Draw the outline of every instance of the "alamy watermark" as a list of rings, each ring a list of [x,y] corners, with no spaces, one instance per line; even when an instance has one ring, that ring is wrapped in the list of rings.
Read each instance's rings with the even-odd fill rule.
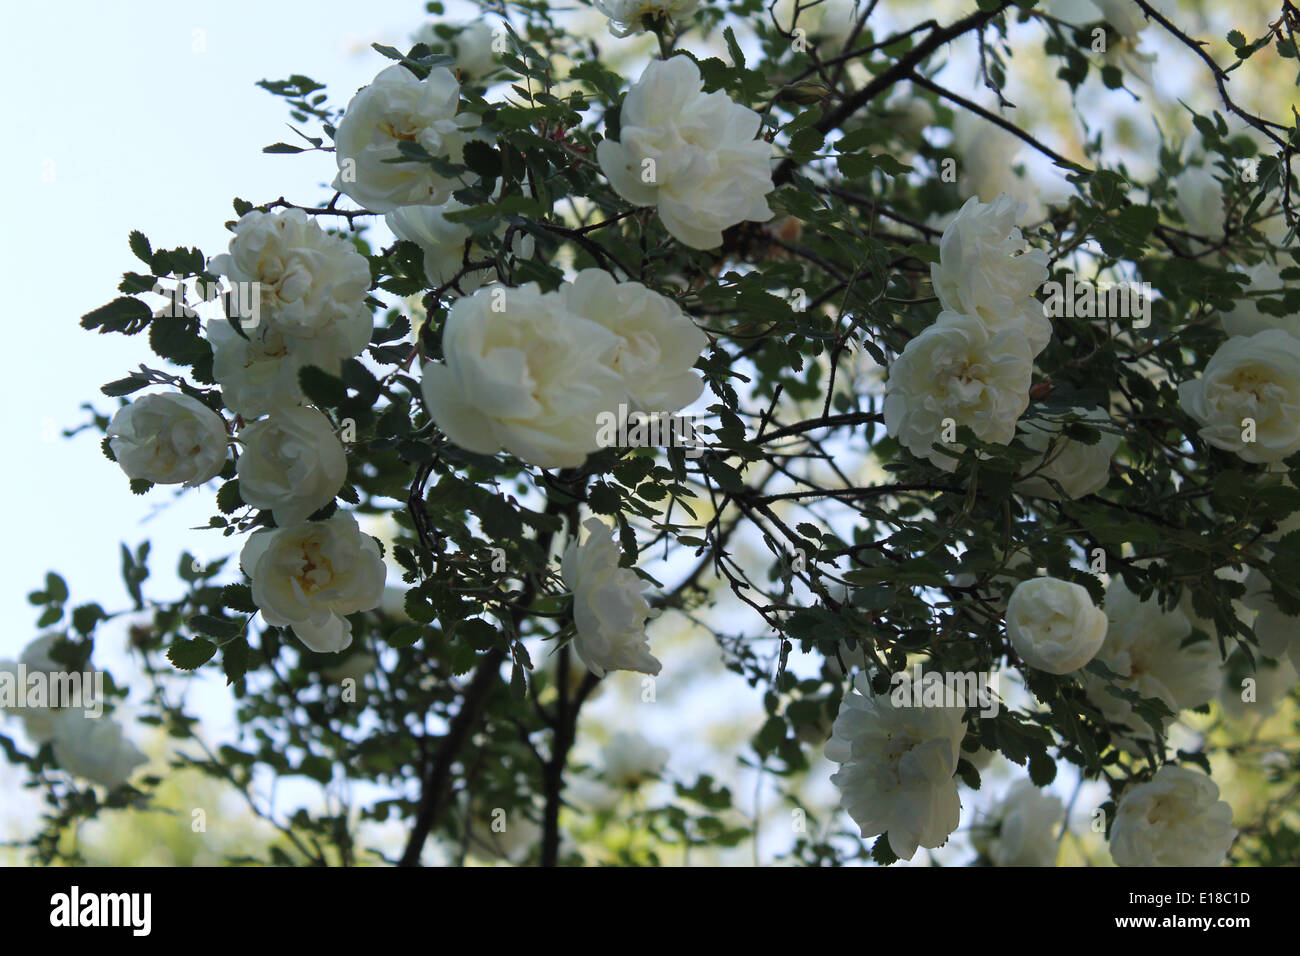
[[[49,672],[41,670],[29,671],[25,663],[19,663],[14,670],[0,670],[0,710],[28,708],[34,709],[57,708],[83,709],[86,718],[97,719],[104,713],[104,672],[99,670],[75,672]]]
[[[677,447],[686,448],[685,457],[693,460],[701,457],[705,449],[694,428],[694,415],[675,413],[630,411],[626,404],[620,403],[617,411],[602,411],[596,415],[596,443],[600,448]]]
[[[925,671],[918,660],[911,675],[904,670],[891,675],[890,701],[896,708],[971,707],[978,705],[980,717],[991,718],[997,715],[1000,705],[997,695],[997,674],[972,671]]]
[[[238,318],[242,329],[249,331],[258,327],[260,323],[261,290],[259,282],[233,282],[226,288],[218,283],[195,282],[193,291],[198,303],[194,306],[189,305],[187,283],[183,279],[170,289],[157,282],[150,291],[168,300],[155,314],[160,316],[211,319]]]
[[[1147,282],[1096,283],[1076,280],[1073,273],[1067,273],[1064,283],[1053,280],[1044,283],[1043,288],[1047,295],[1043,303],[1044,313],[1049,319],[1064,316],[1074,318],[1122,318],[1139,320],[1132,323],[1132,328],[1139,329],[1149,326],[1152,295],[1151,285]]]

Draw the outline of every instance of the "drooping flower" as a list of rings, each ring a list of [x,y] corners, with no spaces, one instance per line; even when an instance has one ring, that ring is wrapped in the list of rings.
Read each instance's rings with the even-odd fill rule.
[[[1175,193],[1175,204],[1188,230],[1213,242],[1224,236],[1223,185],[1206,166],[1191,165],[1171,178],[1169,182]]]
[[[426,23],[411,36],[412,43],[424,43],[435,51],[444,52],[448,50],[448,41],[455,60],[456,70],[463,80],[479,80],[491,75],[499,67],[493,47],[494,39],[494,25],[486,20],[479,20],[453,28],[454,33],[449,41],[443,39],[436,30],[437,24],[433,22]]]
[[[859,674],[854,682],[855,689],[844,696],[825,752],[828,759],[841,765],[831,780],[841,793],[841,803],[860,828],[863,838],[886,833],[891,850],[901,859],[910,859],[918,847],[934,848],[943,845],[959,824],[961,803],[954,777],[966,728],[961,706],[895,706],[892,694],[875,695],[867,675]],[[921,699],[921,689],[914,688],[913,699]]]
[[[80,709],[66,708],[57,712],[51,741],[54,757],[60,767],[72,774],[111,789],[126,783],[134,772],[148,761],[145,755],[124,735],[121,727],[107,716],[89,717]]]
[[[1282,266],[1265,260],[1245,271],[1250,278],[1250,283],[1245,292],[1250,294],[1236,301],[1233,308],[1222,315],[1222,323],[1225,330],[1230,336],[1250,336],[1269,329],[1281,329],[1300,337],[1300,318],[1294,315],[1278,316],[1263,312],[1260,305],[1266,300],[1280,300],[1289,284],[1281,276]],[[1254,297],[1262,293],[1269,293],[1258,297]]]
[[[659,673],[662,664],[650,653],[645,628],[652,611],[643,594],[641,581],[631,569],[619,567],[620,552],[610,528],[594,516],[583,523],[586,537],[580,544],[576,537],[567,546],[562,558],[562,577],[574,595],[574,621],[577,634],[573,641],[574,650],[590,671],[600,678],[611,670],[629,670],[654,675]]]
[[[265,324],[249,329],[243,337],[223,318],[207,324],[206,335],[213,351],[213,376],[221,386],[224,405],[247,420],[255,419],[275,409],[303,404],[305,399],[298,380],[302,367],[313,365],[336,377],[340,371],[342,357],[335,345],[324,338],[298,338],[287,336]]]
[[[421,205],[401,207],[385,215],[385,222],[397,237],[418,244],[423,254],[424,270],[429,281],[437,288],[450,283],[461,272],[464,262],[482,260],[488,254],[474,239],[469,224],[449,221],[446,215],[469,208],[452,198],[440,206]],[[464,293],[471,293],[496,276],[495,272],[486,268],[468,271],[455,284]],[[516,232],[511,241],[511,253],[517,257],[526,259],[532,255],[534,246],[533,237]],[[498,228],[498,234],[506,232],[508,226],[503,222]]]

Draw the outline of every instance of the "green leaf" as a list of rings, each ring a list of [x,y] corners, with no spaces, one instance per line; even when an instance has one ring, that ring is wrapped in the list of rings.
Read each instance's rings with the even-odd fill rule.
[[[245,504],[239,491],[239,480],[236,478],[224,483],[218,491],[216,497],[216,502],[219,509],[223,514],[230,514],[237,510]]]
[[[214,643],[203,638],[190,639],[178,638],[172,642],[167,651],[167,658],[178,669],[189,671],[196,669],[208,661],[215,655],[217,648]]]
[[[130,233],[129,238],[129,245],[132,252],[136,257],[152,267],[152,260],[153,252],[148,239],[142,232],[135,230]]]
[[[892,850],[889,844],[887,833],[880,835],[875,842],[871,851],[871,857],[873,861],[882,866],[887,866],[897,862],[899,858]]]
[[[502,158],[500,152],[488,143],[481,140],[470,140],[465,143],[463,154],[464,161],[471,171],[486,179],[495,179],[501,175],[502,165]]]
[[[215,617],[211,615],[199,614],[189,618],[187,622],[188,628],[196,633],[222,640],[228,640],[241,634],[244,628],[244,623]]]
[[[255,613],[258,609],[252,597],[251,587],[244,584],[228,584],[222,590],[221,602],[224,606],[233,610],[245,613]]]
[[[1042,755],[1030,756],[1028,768],[1031,781],[1040,788],[1050,785],[1056,777],[1057,771],[1056,763],[1049,757]]]
[[[76,607],[72,614],[72,623],[75,630],[83,636],[89,636],[99,621],[107,619],[107,615],[99,604],[93,603]]]
[[[101,334],[109,332],[122,332],[126,334],[133,334],[143,329],[150,321],[152,313],[148,306],[140,300],[129,297],[120,297],[105,305],[86,314],[79,320],[82,327],[89,330],[99,329]]]
[[[424,632],[424,626],[408,622],[396,628],[384,639],[389,646],[396,648],[410,647],[420,640]]]
[[[101,393],[111,397],[119,397],[133,393],[149,385],[149,379],[139,375],[133,374],[106,384],[101,387]]]
[[[729,26],[724,29],[723,34],[728,50],[734,66],[743,69],[746,63],[743,52],[736,38],[733,28]]]
[[[981,779],[978,770],[969,760],[963,758],[959,760],[957,768],[957,774],[965,785],[971,789],[978,791],[981,786]]]
[[[53,572],[48,572],[46,576],[46,593],[51,603],[62,603],[67,600],[69,593],[66,583],[61,576]]]
[[[250,649],[244,636],[225,644],[222,648],[222,667],[227,679],[228,686],[244,678],[248,670]]]
[[[347,391],[342,379],[327,372],[317,366],[309,365],[299,369],[299,381],[305,395],[315,404],[328,407],[335,407],[346,402]]]

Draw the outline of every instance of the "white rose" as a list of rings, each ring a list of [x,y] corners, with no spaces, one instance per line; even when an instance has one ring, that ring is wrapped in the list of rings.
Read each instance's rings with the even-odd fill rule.
[[[259,293],[259,326],[245,330],[251,337],[263,324],[290,340],[311,339],[328,354],[343,358],[358,355],[368,343],[373,321],[365,301],[371,277],[367,261],[347,239],[330,235],[301,210],[293,209],[277,213],[249,212],[238,221],[228,253],[212,258],[211,271],[227,277],[232,283],[255,283],[254,290]]]
[[[1280,329],[1271,329],[1251,335],[1230,338],[1212,355],[1201,378],[1179,385],[1180,404],[1185,411],[1203,426],[1198,435],[1215,447],[1238,454],[1245,461],[1255,463],[1279,462],[1300,449],[1300,340]]]
[[[462,78],[479,79],[496,72],[497,64],[493,48],[494,26],[486,21],[478,20],[460,27],[450,41],[456,62],[456,68]],[[446,43],[435,30],[437,24],[431,22],[424,25],[411,36],[412,43],[424,43],[434,50],[446,50]]]
[[[122,727],[106,716],[90,719],[79,709],[66,709],[59,712],[55,720],[52,744],[54,758],[60,767],[72,774],[111,789],[126,783],[136,769],[148,762],[144,754],[123,735]]]
[[[1105,21],[1115,28],[1118,33],[1130,39],[1135,37],[1152,22],[1134,0],[1091,0]],[[1171,5],[1163,0],[1155,0],[1150,4],[1158,13],[1168,16]]]
[[[299,384],[299,372],[305,365],[314,365],[331,374],[339,375],[341,358],[333,344],[323,338],[304,339],[287,336],[264,324],[246,330],[247,338],[238,334],[224,318],[208,323],[206,334],[213,350],[213,376],[220,384],[225,405],[249,421],[278,408],[302,404],[305,400]]]
[[[58,710],[47,707],[25,706],[26,686],[20,682],[19,662],[0,659],[0,689],[0,713],[8,713],[22,721],[27,736],[36,744],[42,744],[52,739],[59,714]],[[29,677],[32,669],[29,665],[26,673]],[[14,697],[9,697],[11,691]]]
[[[648,779],[656,777],[663,771],[669,756],[668,750],[654,744],[641,734],[634,732],[617,732],[602,750],[602,778],[611,787],[621,789],[635,788]]]
[[[451,308],[442,335],[444,362],[424,366],[422,391],[429,414],[454,443],[474,453],[493,454],[502,448],[530,463],[545,468],[578,466],[596,449],[599,414],[614,411],[627,394],[624,379],[602,362],[618,346],[618,337],[600,325],[570,313],[561,293],[541,294],[535,283],[513,288],[494,285],[457,300]]]
[[[945,419],[951,419],[954,426],[969,426],[982,441],[1007,445],[1015,435],[1016,421],[1028,405],[1033,356],[1023,334],[1007,330],[991,335],[977,318],[944,311],[936,322],[910,341],[889,369],[883,412],[888,434],[895,437],[917,457],[927,458],[946,471],[954,470],[957,460],[931,447],[945,435]],[[960,452],[962,446],[954,442],[952,447]]]
[[[195,398],[181,393],[157,393],[140,397],[119,409],[108,426],[107,433],[117,463],[130,478],[147,480],[159,484],[183,483],[187,488],[199,485],[219,475],[226,461],[228,436],[224,419]]]
[[[1271,594],[1271,583],[1263,573],[1252,567],[1245,578],[1246,594],[1241,602],[1248,608],[1258,611],[1253,626],[1261,654],[1277,660],[1288,658],[1300,670],[1300,618],[1287,614],[1278,607]]]
[[[596,814],[611,813],[618,805],[622,796],[620,791],[599,780],[579,776],[566,781],[566,798],[576,807],[587,813]]]
[[[1223,862],[1237,834],[1232,825],[1232,808],[1219,799],[1219,789],[1212,779],[1202,773],[1178,766],[1166,765],[1160,768],[1149,782],[1128,786],[1119,800],[1110,835],[1110,851],[1118,866],[1217,866]]]
[[[453,199],[440,206],[404,206],[385,215],[385,223],[397,237],[417,244],[423,252],[424,270],[429,281],[437,288],[450,283],[461,270],[466,259],[472,261],[484,259],[488,254],[477,242],[470,242],[468,253],[465,248],[473,233],[467,224],[448,221],[446,214],[469,208]],[[495,270],[481,269],[468,272],[458,280],[457,287],[466,294],[471,293],[496,276]],[[520,259],[532,257],[535,240],[530,236],[516,232],[511,243],[511,253]],[[499,236],[507,231],[507,227],[503,222],[496,231]]]
[[[1219,703],[1226,716],[1234,720],[1259,720],[1275,713],[1279,703],[1300,681],[1300,676],[1289,660],[1272,660],[1257,654],[1253,664],[1243,651],[1238,650],[1231,653],[1224,669],[1224,681],[1219,694]]]
[[[1176,196],[1176,207],[1190,232],[1214,240],[1222,238],[1224,218],[1222,185],[1209,168],[1202,166],[1189,166],[1170,180]]]
[[[658,19],[665,18],[675,24],[681,24],[696,13],[699,0],[594,0],[594,6],[610,19],[609,30],[612,35],[622,38],[646,29],[644,22],[646,17]]]
[[[1015,172],[1016,160],[1026,145],[1015,135],[967,110],[958,110],[953,123],[953,146],[962,158],[963,175],[959,177],[958,188],[962,195],[992,203],[1002,193],[1026,203],[1021,222],[1038,221],[1045,211],[1034,187]]]
[[[566,304],[573,313],[605,327],[618,338],[613,351],[603,361],[622,377],[634,407],[644,411],[674,412],[694,402],[703,391],[704,381],[692,368],[708,343],[707,337],[674,301],[633,281],[619,283],[603,270],[593,268],[580,271],[571,284],[562,287]]]
[[[398,144],[404,140],[419,145],[430,155],[455,162],[462,160],[464,145],[479,119],[471,114],[458,114],[460,88],[453,73],[445,67],[434,67],[423,81],[399,63],[380,72],[371,84],[357,93],[349,103],[335,135],[336,159],[340,171],[331,185],[369,210],[383,214],[405,205],[443,204],[460,182],[437,173],[426,163],[416,161],[392,163],[385,161],[403,157]]]
[[[619,567],[620,551],[613,538],[612,530],[596,517],[584,522],[586,538],[580,544],[576,536],[565,549],[562,560],[562,578],[574,597],[574,621],[577,633],[572,644],[578,656],[592,673],[601,678],[611,670],[629,670],[654,675],[659,673],[662,664],[650,653],[645,628],[652,611],[642,592],[642,581],[631,569]]]
[[[669,234],[693,249],[712,249],[722,244],[722,231],[743,221],[765,222],[773,216],[765,197],[774,187],[771,174],[771,144],[755,137],[762,123],[758,113],[732,102],[722,90],[704,94],[702,78],[694,62],[686,56],[652,61],[629,91],[622,107],[620,140],[603,139],[597,150],[598,163],[619,196],[636,205],[655,205]]]
[[[830,779],[841,793],[841,803],[860,828],[863,838],[887,832],[890,848],[899,858],[910,859],[918,847],[940,847],[959,824],[961,803],[954,777],[966,728],[962,707],[896,707],[889,692],[877,698],[865,673],[854,678],[855,689],[844,696],[825,753],[828,759],[842,766]],[[914,685],[914,699],[921,698],[921,690]]]
[[[1106,637],[1096,658],[1119,677],[1115,684],[1121,689],[1136,691],[1141,697],[1161,700],[1173,713],[1207,704],[1218,690],[1221,672],[1217,649],[1211,642],[1203,641],[1183,646],[1193,627],[1182,610],[1164,611],[1154,595],[1144,602],[1126,588],[1121,578],[1115,576],[1106,590],[1105,612],[1109,622]],[[1129,701],[1110,692],[1110,681],[1085,672],[1084,685],[1088,697],[1109,723],[1118,725],[1120,745],[1127,745],[1139,738],[1152,740],[1152,727],[1135,713]]]
[[[542,840],[544,829],[522,812],[514,809],[499,815],[495,810],[489,816],[477,811],[471,818],[468,850],[474,856],[487,862],[504,861],[514,865],[521,865],[525,863]]]
[[[979,853],[995,866],[1051,867],[1055,865],[1059,847],[1057,831],[1064,818],[1064,806],[1058,797],[1041,791],[1028,780],[1018,780],[984,818],[972,827],[973,842]]]
[[[1277,316],[1262,312],[1259,307],[1260,299],[1248,297],[1238,301],[1233,309],[1222,314],[1222,325],[1229,336],[1248,336],[1270,329],[1280,329],[1300,335],[1300,325],[1295,316]],[[1281,266],[1264,260],[1246,271],[1251,280],[1246,293],[1270,293],[1263,297],[1275,300],[1282,298],[1288,285],[1281,277]]]
[[[921,137],[925,129],[935,124],[938,116],[929,101],[919,96],[898,96],[888,106],[891,123],[903,137],[909,140],[916,140]]]
[[[57,645],[66,640],[61,633],[53,633],[34,638],[23,650],[19,659],[26,667],[28,672],[59,673],[66,671],[65,665],[55,659],[51,653]]]
[[[344,482],[347,471],[346,454],[327,417],[315,408],[287,407],[274,411],[266,418],[246,426],[238,435],[244,447],[237,466],[240,494],[246,503],[257,508],[271,510],[277,525],[283,527],[300,522],[332,501]]]
[[[1082,586],[1050,577],[1039,577],[1021,582],[1014,590],[1008,603],[1006,618],[1007,633],[1014,648],[1027,665],[1051,674],[1062,675],[1082,668],[1095,656],[1102,645],[1107,631],[1107,615],[1094,605],[1088,591]]]
[[[1076,407],[1070,410],[1081,418],[1083,424],[1099,426],[1100,439],[1092,445],[1061,435],[1065,422],[1040,419],[1022,421],[1018,427],[1021,440],[1028,448],[1045,455],[1050,444],[1051,455],[1044,465],[1042,457],[1026,466],[1034,474],[1016,483],[1016,490],[1023,494],[1058,501],[1062,495],[1070,501],[1100,491],[1109,481],[1111,460],[1120,442],[1119,435],[1103,427],[1110,425],[1110,418],[1101,409],[1085,409]]]
[[[1104,19],[1113,29],[1115,34],[1109,37],[1103,55],[1104,61],[1136,75],[1146,83],[1151,84],[1151,65],[1156,61],[1156,54],[1138,49],[1141,32],[1150,24],[1143,10],[1132,0],[1055,0],[1050,9],[1052,13],[1073,26],[1083,27]],[[1150,5],[1164,15],[1170,14],[1170,6],[1163,0],[1156,0]]]
[[[252,582],[252,596],[267,623],[280,627],[289,626],[306,647],[321,654],[343,650],[352,643],[351,625],[344,615],[374,609],[383,598],[386,570],[374,539],[361,533],[353,515],[339,511],[326,521],[308,522],[253,534],[241,551],[240,565]]]
[[[36,673],[44,674],[50,682],[55,676],[69,671],[68,667],[53,657],[51,651],[66,638],[56,633],[41,636],[30,642],[23,650],[17,662],[0,660],[0,673],[6,673],[16,696],[11,713],[22,720],[26,734],[34,743],[41,744],[52,740],[61,719],[62,709],[53,698],[55,685],[51,682],[47,685],[50,689],[46,701],[51,706],[30,706],[31,700],[24,695],[26,688],[18,683],[20,663],[28,680]],[[88,662],[81,666],[84,672],[93,673],[96,669]],[[92,701],[87,700],[79,713],[92,706]],[[0,693],[0,710],[7,710],[3,698]]]
[[[444,217],[446,213],[468,208],[454,200],[449,200],[442,206],[421,205],[401,207],[385,215],[385,222],[396,237],[418,244],[423,252],[424,268],[428,280],[436,286],[441,286],[452,280],[460,270],[466,257],[466,243],[472,238],[472,230],[468,224],[451,222]],[[489,277],[496,277],[494,272],[483,270],[469,273],[459,281],[460,288],[466,293],[474,291]],[[471,250],[469,258],[482,258]]]
[[[1046,251],[1030,250],[1015,223],[1025,211],[1025,205],[1002,193],[991,203],[981,203],[977,197],[970,197],[946,229],[940,241],[940,261],[931,265],[931,278],[934,289],[944,310],[974,316],[982,321],[993,334],[1007,329],[1026,336],[1033,356],[1042,351],[1051,339],[1051,324],[1034,294],[1048,276]]]

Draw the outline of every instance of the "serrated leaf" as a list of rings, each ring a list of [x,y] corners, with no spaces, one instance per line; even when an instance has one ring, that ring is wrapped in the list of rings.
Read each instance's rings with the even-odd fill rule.
[[[98,329],[103,333],[116,331],[132,334],[141,330],[149,323],[152,313],[148,306],[138,299],[130,297],[121,297],[84,315],[79,322],[82,327],[89,330]]]
[[[390,646],[396,648],[403,648],[412,646],[423,636],[424,627],[418,624],[408,623],[395,628],[384,640]]]
[[[871,852],[871,857],[873,861],[882,866],[887,866],[897,862],[899,858],[892,850],[889,844],[887,833],[880,835],[873,845]]]
[[[217,648],[213,642],[203,638],[188,639],[178,638],[172,642],[167,651],[167,658],[176,667],[181,670],[192,671],[206,663],[215,655]]]
[[[245,504],[239,491],[239,480],[236,478],[224,483],[218,491],[216,497],[216,502],[219,510],[224,514],[230,514],[237,510]]]
[[[252,597],[251,587],[244,584],[229,584],[222,588],[222,605],[228,608],[245,613],[255,613],[258,609]]]
[[[148,239],[142,232],[135,230],[129,234],[129,245],[132,252],[139,259],[152,267],[152,260],[153,252]]]

